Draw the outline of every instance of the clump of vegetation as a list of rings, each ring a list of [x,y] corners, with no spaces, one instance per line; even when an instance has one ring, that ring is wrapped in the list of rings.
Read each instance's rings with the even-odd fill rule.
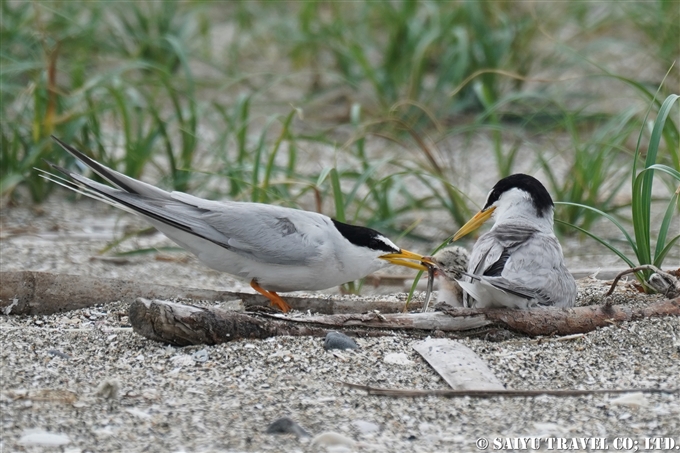
[[[680,143],[677,125],[670,115],[680,95],[669,95],[660,107],[654,124],[645,156],[642,151],[641,142],[643,130],[640,134],[630,172],[632,189],[631,215],[633,226],[633,235],[629,234],[625,227],[616,218],[593,206],[567,202],[562,204],[586,210],[608,219],[619,230],[634,253],[635,257],[629,257],[611,242],[585,229],[564,222],[588,235],[617,255],[628,264],[631,268],[650,264],[660,268],[668,254],[680,239],[676,229],[672,229],[672,220],[680,207],[680,169],[657,163],[663,137],[667,149],[676,154],[680,148]],[[677,187],[667,204],[662,222],[658,227],[651,222],[651,208],[653,201],[653,181],[656,173],[671,178],[671,187]],[[649,290],[653,289],[645,284],[652,271],[647,269],[636,273],[637,279]],[[644,166],[639,170],[640,162]],[[678,105],[674,110],[678,112]]]
[[[679,14],[669,2],[630,2],[620,9],[614,3],[599,6],[583,3],[547,7],[503,2],[369,1],[350,3],[313,1],[305,2],[140,2],[122,5],[103,2],[2,2],[0,97],[0,194],[5,200],[41,202],[54,189],[32,169],[44,167],[43,158],[75,166],[48,138],[53,133],[111,167],[135,177],[153,171],[160,183],[177,190],[207,192],[210,196],[305,207],[392,232],[408,230],[435,211],[449,214],[448,234],[465,221],[474,208],[460,185],[475,178],[451,162],[479,152],[467,145],[473,137],[484,137],[492,159],[476,170],[499,177],[518,171],[543,171],[555,198],[568,203],[558,210],[558,218],[579,228],[559,228],[562,234],[591,230],[601,215],[594,208],[623,226],[629,222],[638,232],[646,218],[640,207],[657,202],[650,192],[657,179],[668,185],[680,163],[671,119],[663,128],[654,161],[646,165],[634,195],[632,216],[623,211],[622,192],[631,160],[638,162],[646,150],[630,145],[633,134],[645,124],[643,104],[651,102],[660,81],[622,76],[597,58],[618,40],[607,40],[608,33],[627,28],[648,39],[647,47],[657,49],[662,70],[677,49]],[[645,256],[646,236],[634,237],[640,262],[659,263],[668,252],[670,228],[666,223],[665,246]],[[624,108],[607,106],[607,102],[618,98],[624,86],[632,102]],[[596,97],[586,84],[608,81]],[[448,145],[452,139],[464,143],[455,151]],[[668,77],[677,79],[677,67]]]

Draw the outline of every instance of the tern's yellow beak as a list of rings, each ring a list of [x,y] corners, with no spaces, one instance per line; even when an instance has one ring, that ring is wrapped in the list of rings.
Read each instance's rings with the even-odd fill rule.
[[[379,258],[383,259],[393,264],[408,267],[419,270],[426,271],[429,269],[422,263],[433,265],[435,264],[430,257],[427,257],[408,251],[402,249],[399,253],[393,253],[380,256]],[[408,260],[414,260],[412,261],[406,261]]]
[[[484,210],[480,211],[476,214],[464,225],[457,231],[453,237],[452,242],[457,240],[478,228],[491,217],[496,208],[495,206],[491,206]]]

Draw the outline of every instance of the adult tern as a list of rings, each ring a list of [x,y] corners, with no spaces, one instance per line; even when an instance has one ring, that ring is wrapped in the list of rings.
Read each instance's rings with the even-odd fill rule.
[[[570,307],[574,305],[577,289],[574,279],[566,268],[561,247],[553,232],[554,203],[547,190],[536,178],[523,174],[515,174],[499,180],[488,195],[484,207],[454,235],[453,240],[457,240],[476,229],[492,216],[495,221],[493,228],[479,238],[472,249],[467,272],[459,282],[466,294],[464,305],[479,308],[491,307],[528,308],[539,306]]]
[[[249,282],[252,288],[266,297],[285,313],[290,307],[276,292],[325,289],[361,278],[386,266],[390,263],[426,271],[424,256],[400,248],[382,234],[372,229],[343,223],[318,213],[258,203],[228,201],[224,202],[211,201],[180,192],[169,192],[130,177],[106,167],[53,136],[59,145],[114,186],[105,185],[54,164],[49,164],[67,178],[49,173],[42,175],[47,179],[75,191],[140,216],[183,248],[197,256],[199,260],[211,268],[237,276]]]

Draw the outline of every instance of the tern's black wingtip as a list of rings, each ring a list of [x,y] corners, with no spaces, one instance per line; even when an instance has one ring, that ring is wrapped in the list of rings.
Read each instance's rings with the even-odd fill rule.
[[[53,169],[58,171],[67,176],[70,176],[70,172],[66,169],[46,159],[42,159],[43,161]]]

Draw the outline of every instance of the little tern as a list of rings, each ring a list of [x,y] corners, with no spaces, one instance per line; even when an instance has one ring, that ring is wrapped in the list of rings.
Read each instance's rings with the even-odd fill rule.
[[[465,305],[477,308],[493,307],[530,308],[537,306],[573,307],[577,291],[576,283],[565,266],[562,250],[553,230],[554,204],[547,190],[536,178],[524,174],[515,174],[499,180],[488,195],[484,207],[454,235],[453,241],[457,240],[476,229],[492,216],[495,220],[493,227],[479,238],[473,247],[465,278],[458,280],[466,294]]]
[[[437,302],[447,304],[456,307],[463,307],[463,292],[461,287],[457,281],[461,279],[467,268],[469,260],[469,253],[465,248],[457,246],[449,246],[440,250],[432,256],[426,257],[423,259],[433,262],[435,267],[434,276],[438,283],[438,291]]]
[[[53,137],[59,145],[114,186],[110,187],[51,163],[52,167],[68,178],[49,173],[42,174],[46,179],[85,195],[142,217],[157,229],[208,266],[249,281],[252,288],[266,297],[285,313],[291,308],[276,292],[325,289],[361,278],[386,266],[391,263],[420,270],[427,270],[423,256],[400,248],[386,237],[373,229],[343,223],[318,213],[258,203],[228,201],[224,202],[211,201],[180,192],[168,192],[113,170],[97,162],[71,146]]]

